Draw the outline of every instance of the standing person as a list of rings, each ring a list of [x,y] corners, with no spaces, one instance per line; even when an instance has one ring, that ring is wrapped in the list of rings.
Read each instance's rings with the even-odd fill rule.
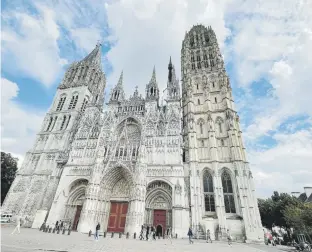
[[[229,229],[227,229],[227,236],[228,244],[231,245],[232,241],[232,237],[231,237]]]
[[[98,240],[99,236],[100,224],[98,223],[96,227],[95,236],[95,240]]]
[[[192,230],[191,227],[190,227],[187,234],[189,237],[189,243],[192,244],[193,244],[192,236],[193,236]]]
[[[15,217],[16,222],[16,226],[12,232],[11,234],[13,235],[17,229],[18,233],[20,233],[21,218],[20,217],[17,213]]]
[[[57,221],[55,225],[55,230],[57,231],[59,226],[59,222]]]
[[[150,227],[148,225],[146,228],[146,239],[148,242],[149,232]]]
[[[60,228],[61,232],[64,226],[63,220],[62,222],[61,220]]]
[[[210,236],[210,231],[208,228],[207,233],[207,243],[210,241],[212,244],[211,234]]]
[[[156,240],[156,228],[157,227],[153,226],[154,231],[153,234],[153,239]]]
[[[171,243],[172,245],[172,238],[171,240],[172,236],[171,227],[169,227],[167,231],[167,236]]]
[[[143,224],[141,227],[141,229],[139,239],[142,240],[144,240],[143,234],[144,226]]]

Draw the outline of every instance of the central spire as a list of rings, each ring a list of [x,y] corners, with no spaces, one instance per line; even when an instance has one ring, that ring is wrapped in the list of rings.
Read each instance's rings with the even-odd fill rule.
[[[82,61],[83,62],[90,63],[96,65],[101,66],[101,44],[98,42],[96,46],[90,54],[85,57]]]

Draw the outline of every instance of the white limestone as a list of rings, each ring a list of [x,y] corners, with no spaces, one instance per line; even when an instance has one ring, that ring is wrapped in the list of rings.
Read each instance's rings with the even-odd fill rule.
[[[228,228],[236,239],[243,239],[246,235],[247,241],[257,241],[263,238],[262,228],[252,176],[246,157],[242,139],[238,116],[235,111],[230,84],[214,32],[211,28],[198,25],[192,28],[186,35],[182,45],[181,60],[182,91],[170,58],[168,69],[167,97],[165,106],[159,106],[159,92],[155,68],[146,89],[145,97],[141,96],[136,89],[131,97],[127,99],[123,89],[123,73],[111,92],[106,112],[103,112],[104,91],[106,84],[105,74],[101,70],[101,49],[100,44],[83,60],[71,65],[57,91],[53,103],[46,116],[33,148],[26,154],[24,162],[5,200],[3,207],[6,211],[14,210],[28,217],[35,226],[44,221],[51,225],[58,220],[70,221],[81,232],[90,232],[99,221],[103,230],[108,230],[111,201],[128,202],[128,209],[126,214],[125,231],[130,233],[139,232],[142,224],[154,225],[153,214],[155,209],[166,210],[166,227],[172,227],[172,231],[180,237],[186,237],[188,227],[192,226],[195,235],[199,237],[209,228],[213,238],[222,238]],[[42,211],[47,211],[47,216],[41,215]]]

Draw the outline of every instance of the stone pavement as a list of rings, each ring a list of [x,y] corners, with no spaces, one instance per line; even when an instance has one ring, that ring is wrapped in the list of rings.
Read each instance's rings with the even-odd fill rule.
[[[231,246],[228,245],[222,242],[215,242],[211,244],[208,244],[201,240],[195,240],[193,244],[189,244],[187,239],[173,239],[170,245],[170,241],[162,239],[155,241],[141,241],[132,237],[127,240],[124,236],[119,239],[117,235],[113,238],[107,237],[106,238],[100,237],[99,241],[95,241],[92,237],[88,237],[88,235],[75,232],[72,232],[70,236],[66,235],[40,232],[39,230],[22,228],[21,233],[12,235],[10,234],[13,230],[13,226],[5,226],[1,225],[2,240],[1,245],[1,251],[6,252],[14,252],[18,251],[25,252],[53,251],[58,252],[99,252],[148,252],[164,252],[175,251],[180,252],[195,251],[212,251],[225,252],[229,251],[250,252],[267,252],[290,251],[288,248],[280,247],[274,247],[262,245],[251,245],[235,243]]]

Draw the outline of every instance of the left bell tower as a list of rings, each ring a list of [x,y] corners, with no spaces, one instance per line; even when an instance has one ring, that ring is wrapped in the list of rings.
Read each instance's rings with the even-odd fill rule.
[[[80,119],[88,106],[96,107],[101,111],[104,101],[104,91],[106,84],[106,79],[101,67],[101,44],[97,44],[93,51],[82,60],[74,63],[68,68],[62,81],[58,87],[52,104],[45,117],[41,128],[38,134],[33,148],[26,153],[24,161],[21,167],[18,171],[17,175],[3,204],[2,210],[8,212],[13,212],[22,216],[27,216],[30,221],[29,226],[36,228],[40,226],[46,218],[50,209],[62,172],[64,166],[67,162],[72,143],[78,128]]]

